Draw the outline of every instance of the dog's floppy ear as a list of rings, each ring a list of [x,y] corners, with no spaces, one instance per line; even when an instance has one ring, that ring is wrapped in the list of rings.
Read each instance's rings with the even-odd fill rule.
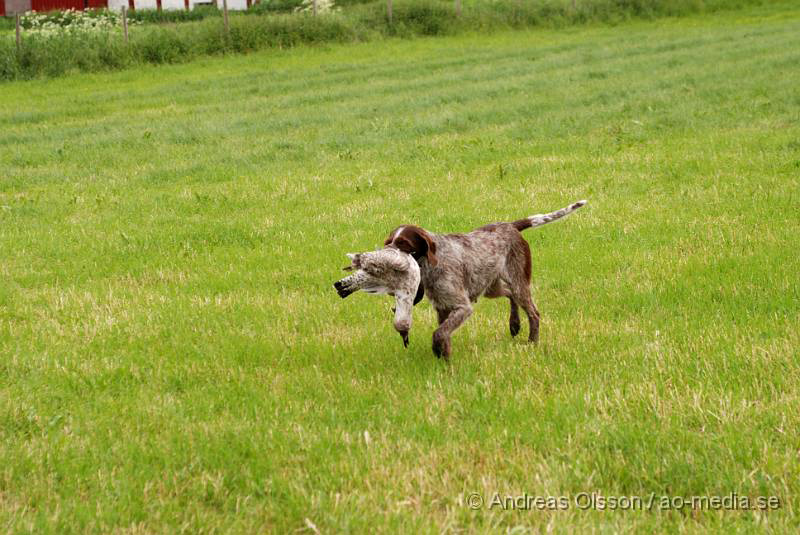
[[[432,238],[428,232],[421,228],[417,227],[406,227],[399,238],[406,238],[412,245],[412,251],[409,251],[415,259],[419,260],[421,257],[425,256],[430,266],[436,266],[438,262],[436,255],[436,246]]]
[[[417,304],[423,299],[424,295],[424,286],[422,282],[420,280],[415,298],[414,297],[413,305]]]
[[[430,235],[422,229],[418,229],[418,234],[424,241],[426,245],[426,250],[425,254],[428,260],[428,263],[432,266],[436,266],[438,262],[436,255],[436,246]]]
[[[394,230],[383,244],[386,246],[392,244],[400,250],[412,255],[417,260],[425,256],[431,266],[436,266],[438,262],[436,255],[436,246],[432,238],[428,232],[419,227],[408,225]]]

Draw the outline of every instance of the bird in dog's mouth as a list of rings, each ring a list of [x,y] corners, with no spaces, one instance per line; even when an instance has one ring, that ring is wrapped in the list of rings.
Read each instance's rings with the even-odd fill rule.
[[[406,348],[409,341],[408,334],[412,324],[412,310],[420,285],[420,270],[418,264],[411,255],[393,248],[386,248],[375,251],[362,253],[347,253],[352,263],[343,269],[355,272],[333,284],[340,297],[344,298],[359,290],[372,294],[387,294],[395,298],[394,316],[394,327],[400,334]]]

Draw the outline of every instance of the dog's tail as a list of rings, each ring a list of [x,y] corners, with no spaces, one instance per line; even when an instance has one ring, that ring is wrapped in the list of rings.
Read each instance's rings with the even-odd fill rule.
[[[581,200],[559,210],[546,214],[539,214],[530,216],[526,218],[515,221],[511,224],[519,231],[521,231],[533,227],[537,227],[559,219],[568,215],[588,202],[585,200]]]

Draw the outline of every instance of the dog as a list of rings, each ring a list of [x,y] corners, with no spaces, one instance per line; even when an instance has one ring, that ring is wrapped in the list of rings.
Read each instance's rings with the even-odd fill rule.
[[[403,225],[394,229],[384,242],[384,248],[398,250],[408,254],[419,264],[421,279],[416,293],[414,305],[426,294],[437,313],[439,326],[433,334],[432,349],[436,356],[448,360],[451,352],[451,335],[473,312],[472,306],[481,296],[491,298],[507,297],[510,301],[509,329],[512,336],[516,336],[521,328],[518,307],[523,308],[529,320],[529,342],[538,342],[540,314],[532,299],[530,290],[531,268],[530,248],[520,231],[546,224],[565,217],[587,203],[584,199],[552,213],[535,215],[512,222],[491,223],[466,234],[436,234],[414,225]]]

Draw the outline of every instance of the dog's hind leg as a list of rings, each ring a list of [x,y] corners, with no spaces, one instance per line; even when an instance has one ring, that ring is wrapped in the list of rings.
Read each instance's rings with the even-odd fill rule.
[[[510,284],[512,296],[512,303],[515,303],[522,307],[528,317],[529,329],[529,342],[538,342],[539,332],[540,316],[539,312],[532,299],[528,282],[525,278],[516,277],[517,280]],[[517,329],[519,329],[519,317],[517,314]],[[513,315],[514,309],[511,310]]]
[[[529,342],[538,342],[540,319],[540,313],[533,302],[530,289],[531,269],[531,259],[529,246],[525,240],[520,236],[512,249],[507,262],[505,272],[501,276],[511,295],[511,300],[524,309],[528,318],[529,326]]]
[[[512,337],[516,336],[519,332],[521,327],[520,322],[518,307],[507,284],[498,278],[487,290],[484,295],[484,297],[491,298],[508,297],[510,304],[509,330]]]
[[[514,337],[519,333],[521,327],[517,303],[515,302],[513,298],[509,297],[510,305],[510,309],[509,328],[511,336]]]
[[[529,321],[529,342],[537,343],[539,338],[540,314],[531,297],[530,290],[526,288],[524,292],[525,297],[524,299],[520,298],[521,304],[525,311]]]

